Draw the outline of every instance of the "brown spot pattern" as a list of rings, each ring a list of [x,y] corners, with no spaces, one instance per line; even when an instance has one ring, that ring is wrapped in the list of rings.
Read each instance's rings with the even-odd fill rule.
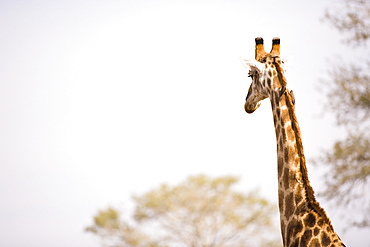
[[[303,195],[302,197],[301,191],[297,191],[299,192],[295,193],[295,204],[298,205],[299,205],[302,200],[303,200]]]
[[[295,212],[296,214],[300,214],[306,212],[307,208],[306,209],[306,204],[304,201],[298,205]]]
[[[285,149],[284,152],[284,159],[285,163],[288,163],[289,161],[289,156],[288,149]]]
[[[290,169],[286,168],[285,167],[283,175],[284,188],[286,191],[289,187],[289,170]]]
[[[276,126],[277,124],[278,119],[276,115],[273,115],[273,119]],[[278,130],[278,129],[277,128],[277,130]]]
[[[326,247],[330,245],[331,243],[331,241],[329,237],[326,232],[322,232],[321,237],[321,242],[323,247]]]
[[[283,142],[282,133],[280,133],[279,136],[279,148],[282,149],[283,149]]]
[[[319,219],[317,223],[319,227],[322,227],[324,223],[325,222],[321,219]]]
[[[310,244],[310,247],[321,247],[319,240],[316,238],[312,240]]]
[[[283,201],[284,203],[283,197],[284,199],[284,192],[283,190],[279,190],[278,194],[279,198],[282,198],[280,199],[279,200],[279,208],[281,212],[284,212],[284,205]]]
[[[281,114],[280,108],[277,108],[276,114],[278,118],[280,118]]]
[[[302,223],[298,221],[293,220],[288,224],[287,229],[287,242],[293,237],[295,237],[298,233],[302,231],[303,227]],[[288,242],[287,245],[288,246],[290,246]]]
[[[304,218],[304,222],[305,226],[312,227],[314,227],[316,223],[316,217],[311,213],[310,213]]]
[[[285,203],[284,201],[285,207],[285,218],[288,219],[294,212],[293,197],[293,193],[288,194],[285,198]]]
[[[306,230],[303,235],[301,239],[300,246],[310,246],[308,245],[310,240],[312,236],[312,230]]]
[[[278,94],[277,92],[274,96],[276,105],[279,105],[279,101],[280,99]]]
[[[283,160],[283,158],[282,157],[278,157],[278,175],[280,176],[282,173],[284,165]]]

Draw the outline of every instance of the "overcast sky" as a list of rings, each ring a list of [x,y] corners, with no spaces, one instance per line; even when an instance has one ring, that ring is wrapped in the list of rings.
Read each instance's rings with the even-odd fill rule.
[[[241,188],[246,191],[259,187],[263,195],[277,203],[276,146],[270,103],[266,100],[258,111],[251,115],[245,113],[243,107],[250,81],[239,57],[254,58],[254,37],[264,37],[268,51],[273,37],[280,37],[282,56],[293,58],[288,73],[288,89],[294,89],[298,119],[301,127],[307,159],[313,158],[322,148],[327,148],[342,134],[334,127],[331,115],[322,116],[325,99],[319,92],[321,78],[325,77],[330,64],[340,55],[344,60],[353,58],[350,48],[340,43],[341,35],[330,26],[320,21],[326,8],[333,6],[335,1],[325,0],[302,1],[172,0],[75,0],[63,1],[41,0],[30,1],[1,0],[0,8],[0,247],[99,247],[99,240],[83,230],[91,223],[93,215],[110,205],[130,208],[130,195],[144,192],[164,182],[174,184],[191,175],[202,173],[213,176],[234,175],[241,178]],[[319,198],[332,220],[337,231],[348,246],[369,247],[370,236],[356,229],[347,229],[345,222],[341,221],[341,212]],[[309,176],[316,191],[320,185],[320,168],[308,164]]]

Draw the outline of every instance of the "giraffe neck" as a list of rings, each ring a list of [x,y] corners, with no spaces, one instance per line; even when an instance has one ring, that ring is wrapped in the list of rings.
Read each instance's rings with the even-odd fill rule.
[[[305,158],[302,144],[300,136],[300,130],[296,118],[293,104],[292,104],[290,95],[286,92],[280,96],[278,92],[277,92],[272,95],[271,102],[273,113],[277,144],[278,171],[279,205],[280,213],[284,215],[283,219],[289,219],[294,213],[294,207],[298,206],[304,199],[308,202],[311,203],[315,202],[315,199],[313,190],[308,179],[308,175],[305,163]]]
[[[326,246],[325,244],[319,245],[314,244],[325,242],[332,243],[338,243],[333,246],[344,246],[335,232],[328,217],[315,198],[314,192],[309,182],[299,125],[296,118],[292,95],[283,87],[284,93],[277,91],[272,93],[270,98],[273,112],[277,144],[278,172],[278,196],[282,237],[284,246]]]

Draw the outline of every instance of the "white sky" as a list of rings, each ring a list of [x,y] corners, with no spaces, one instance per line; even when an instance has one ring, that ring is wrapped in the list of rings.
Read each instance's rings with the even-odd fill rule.
[[[109,205],[129,206],[132,193],[142,193],[164,182],[177,183],[189,176],[201,173],[214,176],[235,175],[242,178],[241,188],[248,190],[258,187],[272,201],[277,201],[276,148],[270,104],[267,100],[252,116],[245,113],[243,107],[250,80],[238,57],[254,58],[254,37],[264,36],[267,51],[274,36],[281,37],[282,56],[294,56],[294,63],[288,76],[289,88],[295,91],[297,113],[303,134],[303,140],[307,158],[311,159],[340,136],[340,131],[334,128],[329,116],[322,118],[322,103],[326,101],[318,91],[320,78],[325,77],[329,60],[341,53],[343,58],[350,57],[351,50],[339,41],[342,37],[328,25],[320,21],[326,8],[333,5],[334,1],[325,0],[301,1],[173,0],[136,1],[132,0],[97,0],[41,1],[1,0],[0,5],[0,208],[0,246],[15,247],[75,247],[99,247],[99,240],[82,230],[90,224],[95,213]],[[370,236],[355,229],[345,229],[346,224],[340,220],[340,212],[318,198],[333,220],[335,227],[348,246],[369,247]],[[309,175],[315,188],[320,185],[318,168],[308,165]]]

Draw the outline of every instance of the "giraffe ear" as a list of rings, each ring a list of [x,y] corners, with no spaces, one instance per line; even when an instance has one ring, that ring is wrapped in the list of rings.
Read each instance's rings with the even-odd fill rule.
[[[242,63],[247,69],[253,71],[251,70],[256,70],[261,71],[263,68],[264,67],[262,63],[261,63],[256,60],[252,59],[253,60],[249,59],[246,59],[242,57],[240,58]]]

